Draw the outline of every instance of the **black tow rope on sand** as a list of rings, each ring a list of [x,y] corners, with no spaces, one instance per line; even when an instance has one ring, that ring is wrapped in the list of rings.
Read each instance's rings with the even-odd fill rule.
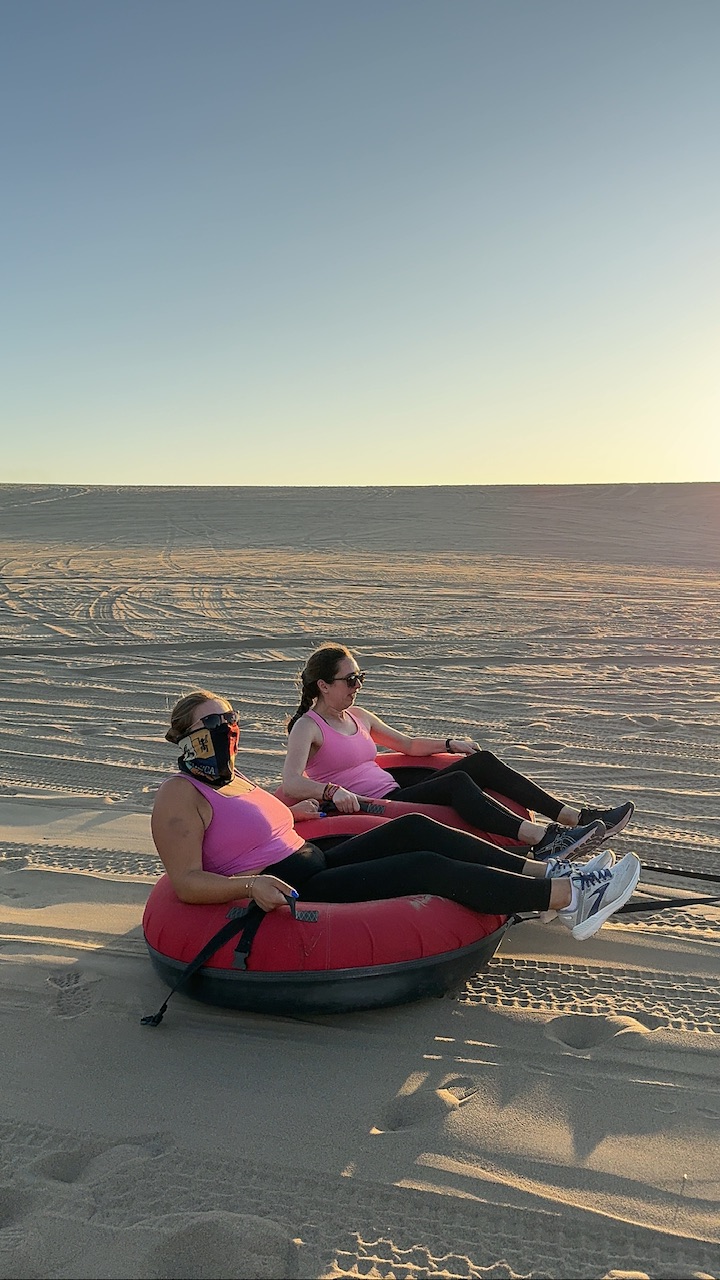
[[[676,868],[668,864],[650,863],[643,863],[642,867],[644,871],[666,874],[696,880],[703,880],[716,883],[720,883],[720,875],[683,868]]]
[[[651,913],[665,910],[697,905],[711,905],[720,903],[720,896],[700,896],[691,898],[674,897],[670,898],[645,898],[635,902],[631,901],[619,908],[615,914]],[[642,870],[696,880],[702,880],[720,884],[720,876],[710,873],[678,868],[663,864],[643,864]]]
[[[238,935],[238,942],[235,948],[233,964],[235,968],[246,969],[248,956],[255,936],[266,915],[262,908],[252,901],[247,907],[231,907],[228,913],[228,920],[209,940],[184,969],[158,1012],[141,1018],[141,1025],[157,1027],[164,1017],[169,1000],[223,945]],[[308,922],[317,922],[319,912],[310,910],[297,910],[295,898],[285,894],[293,919]]]
[[[658,912],[664,910],[705,904],[710,905],[720,903],[720,897],[701,896],[693,898],[685,898],[677,897],[664,899],[660,898],[650,898],[635,902],[626,903],[616,911],[615,915],[627,913],[632,914],[640,912]]]

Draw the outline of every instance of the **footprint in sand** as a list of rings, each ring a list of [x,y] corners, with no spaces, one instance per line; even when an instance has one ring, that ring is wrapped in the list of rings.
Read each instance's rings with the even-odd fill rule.
[[[11,1277],[15,1280],[28,1280],[32,1277],[50,1274],[45,1268],[40,1234],[37,1225],[45,1208],[41,1192],[27,1188],[12,1188],[0,1183],[0,1277]]]
[[[463,1076],[452,1076],[445,1079],[437,1092],[442,1096],[448,1095],[459,1106],[465,1103],[478,1092],[478,1087],[473,1079]]]
[[[33,1213],[39,1210],[42,1202],[42,1195],[39,1191],[29,1188],[19,1188],[6,1184],[0,1184],[0,1230],[5,1231],[16,1226]]]
[[[466,1103],[477,1091],[477,1085],[470,1077],[452,1076],[446,1078],[438,1088],[422,1087],[413,1092],[396,1096],[383,1109],[378,1123],[372,1128],[371,1133],[380,1134],[399,1131],[425,1125],[442,1118],[449,1112]]]
[[[661,1025],[661,1019],[655,1019],[646,1016],[642,1022],[632,1017],[621,1016],[573,1014],[556,1017],[546,1024],[543,1032],[547,1038],[574,1050],[587,1051],[607,1042],[618,1036],[631,1032],[646,1034]]]
[[[239,1276],[253,1276],[260,1280],[272,1280],[279,1276],[292,1280],[299,1275],[299,1240],[293,1238],[289,1231],[270,1219],[221,1211],[209,1211],[189,1218],[183,1214],[182,1225],[163,1234],[163,1219],[156,1221],[156,1229],[161,1238],[148,1257],[149,1273],[156,1280],[177,1280],[177,1276],[191,1276],[198,1280],[234,1280]]]
[[[659,731],[663,726],[662,720],[660,716],[649,714],[637,714],[624,717],[627,721],[644,729]]]
[[[145,1144],[128,1143],[105,1146],[100,1142],[87,1142],[71,1150],[61,1150],[43,1154],[34,1161],[31,1167],[34,1174],[55,1182],[69,1184],[82,1182],[88,1184],[110,1177],[132,1164],[156,1158],[164,1149],[163,1143],[156,1138]]]
[[[55,970],[47,976],[48,985],[53,989],[54,998],[51,1010],[55,1015],[64,1018],[74,1018],[88,1012],[94,1000],[92,988],[100,979],[95,979],[92,983],[87,980],[80,969],[75,968],[68,970]]]
[[[98,1152],[97,1147],[92,1146],[71,1151],[61,1151],[42,1156],[32,1164],[33,1172],[47,1179],[65,1184],[70,1184],[80,1181]]]

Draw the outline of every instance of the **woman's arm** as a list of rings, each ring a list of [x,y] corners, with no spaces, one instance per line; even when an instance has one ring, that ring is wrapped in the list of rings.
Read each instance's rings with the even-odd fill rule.
[[[310,718],[302,717],[293,727],[289,735],[286,757],[283,768],[282,783],[283,791],[294,800],[312,799],[321,800],[324,788],[324,783],[314,781],[307,777],[305,771],[312,747],[321,745],[320,731]]]
[[[285,895],[293,892],[291,887],[275,877],[256,874],[225,876],[205,871],[202,866],[202,846],[205,829],[198,805],[198,794],[193,786],[179,779],[171,779],[158,791],[151,820],[151,827],[154,843],[178,898],[185,903],[202,904],[227,902],[239,898],[252,897],[265,911],[286,903]]]
[[[294,800],[311,799],[321,802],[325,796],[327,784],[308,778],[304,771],[307,765],[312,746],[321,746],[322,739],[319,727],[308,717],[302,717],[293,727],[290,733],[286,757],[283,769],[282,782],[283,789],[287,796]],[[354,794],[339,786],[332,793],[332,804],[341,812],[346,813],[359,812],[359,802]]]
[[[413,756],[428,755],[447,752],[462,754],[469,754],[480,749],[478,744],[470,738],[451,737],[447,739],[434,739],[422,737],[413,737],[399,732],[365,709],[355,706],[353,710],[365,724],[373,739],[378,745]]]

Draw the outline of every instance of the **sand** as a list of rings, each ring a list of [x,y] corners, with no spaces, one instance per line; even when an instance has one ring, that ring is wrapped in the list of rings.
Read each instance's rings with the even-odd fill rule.
[[[719,759],[720,485],[432,490],[179,490],[0,487],[0,1009],[2,1020],[0,1277],[559,1277],[720,1275],[720,914],[709,906],[610,921],[590,943],[577,944],[561,926],[528,922],[510,931],[494,961],[458,997],[354,1015],[281,1019],[216,1010],[177,996],[158,1030],[139,1026],[165,995],[148,962],[140,924],[145,898],[160,869],[148,832],[153,793],[175,761],[163,737],[168,707],[181,692],[202,685],[231,696],[242,717],[242,766],[263,785],[276,786],[282,767],[285,717],[296,707],[294,679],[312,647],[330,637],[350,643],[368,674],[363,703],[399,727],[440,736],[468,732],[565,800],[636,801],[636,819],[614,848],[675,867],[720,872]],[[702,883],[653,874],[644,882],[662,894],[708,889]]]

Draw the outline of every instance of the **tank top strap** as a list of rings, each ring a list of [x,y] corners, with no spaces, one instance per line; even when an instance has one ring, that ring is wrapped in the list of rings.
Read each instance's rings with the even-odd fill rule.
[[[328,727],[325,721],[311,708],[304,714],[313,720],[320,728],[322,733],[323,726]]]

